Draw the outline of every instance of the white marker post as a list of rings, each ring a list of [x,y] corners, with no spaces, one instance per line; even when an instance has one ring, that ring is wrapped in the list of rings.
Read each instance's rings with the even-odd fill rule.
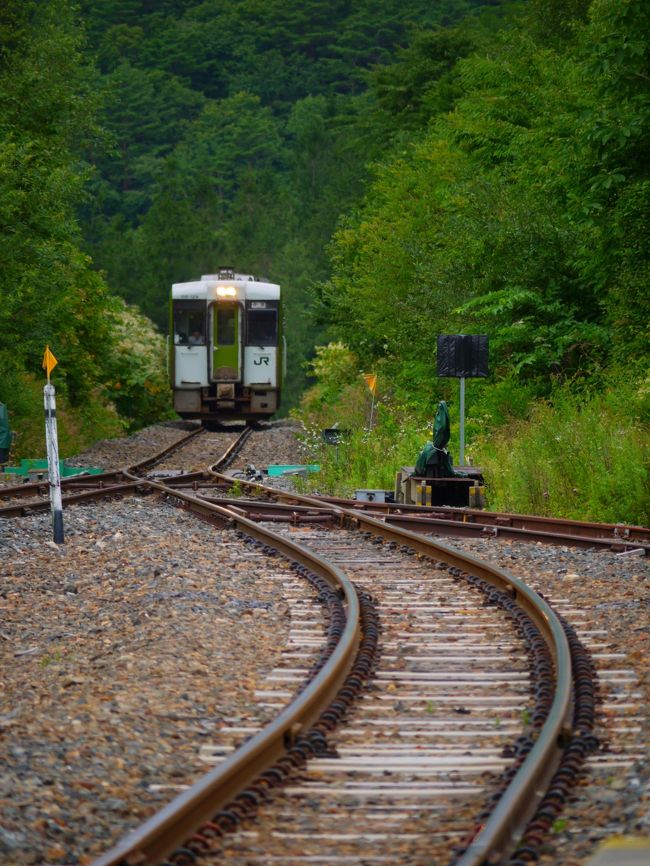
[[[49,483],[53,530],[53,539],[56,544],[64,544],[64,531],[60,479],[56,410],[55,389],[50,383],[50,374],[57,362],[47,345],[42,364],[47,373],[47,383],[44,388],[44,399],[46,438]]]

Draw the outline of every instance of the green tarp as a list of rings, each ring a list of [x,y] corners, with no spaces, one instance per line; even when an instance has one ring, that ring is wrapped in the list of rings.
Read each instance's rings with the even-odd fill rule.
[[[450,438],[450,422],[448,409],[445,401],[440,400],[434,422],[433,441],[426,444],[420,453],[415,464],[414,475],[418,477],[440,478],[465,477],[464,473],[454,472],[452,458],[446,448]]]
[[[9,475],[20,475],[26,477],[33,474],[42,473],[47,474],[48,468],[48,463],[47,459],[41,459],[23,458],[19,466],[9,466],[5,467],[4,472]],[[64,460],[59,460],[59,473],[61,478],[69,477],[84,474],[96,475],[106,471],[102,469],[94,467],[71,467],[66,465]]]

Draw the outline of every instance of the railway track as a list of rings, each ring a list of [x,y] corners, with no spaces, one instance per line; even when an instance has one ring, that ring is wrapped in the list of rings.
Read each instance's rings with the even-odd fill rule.
[[[250,428],[209,435],[200,428],[196,428],[178,441],[122,470],[106,471],[100,475],[76,476],[62,481],[64,503],[71,504],[125,493],[145,475],[180,489],[194,489],[210,500],[210,488],[214,489],[222,503],[236,507],[256,520],[306,522],[330,519],[332,512],[327,506],[333,505],[372,515],[392,525],[418,532],[453,537],[497,538],[611,550],[617,553],[650,555],[650,528],[624,524],[608,524],[508,513],[490,512],[468,508],[411,506],[402,504],[366,502],[323,496],[305,497],[271,488],[237,474],[237,487],[254,491],[258,497],[250,502],[240,498],[225,502],[223,493],[234,485],[233,478],[223,474],[250,434]],[[19,500],[0,507],[0,517],[10,518],[49,508],[47,482],[38,482],[0,487],[0,501]],[[202,467],[187,471],[187,461],[180,469],[178,457],[192,444],[206,440],[219,449],[227,446],[225,455],[217,460],[209,473],[203,469],[210,450],[203,445],[189,461]],[[325,506],[319,510],[318,501]]]
[[[556,694],[556,700],[551,708],[551,690],[549,683],[544,687],[536,684],[541,691],[541,705],[534,708],[533,715],[533,724],[541,728],[550,714],[550,726],[545,733],[546,745],[542,752],[541,762],[539,755],[527,758],[522,754],[523,763],[529,762],[526,769],[511,767],[511,773],[513,778],[509,780],[511,793],[513,783],[518,782],[520,789],[519,793],[505,810],[506,818],[497,818],[493,820],[492,827],[488,826],[478,833],[478,839],[472,839],[469,844],[469,853],[465,855],[465,862],[481,862],[486,851],[500,846],[503,851],[513,846],[512,813],[517,813],[516,822],[521,825],[524,812],[530,813],[535,799],[531,793],[539,784],[541,775],[546,776],[555,761],[549,762],[549,751],[554,754],[557,750],[556,741],[561,732],[564,732],[568,725],[567,715],[570,701],[570,678],[565,667],[569,665],[566,641],[560,627],[554,622],[555,635],[550,641],[559,669],[559,683],[561,687]],[[171,855],[172,862],[180,862],[185,857],[191,858],[211,847],[210,834],[219,833],[226,829],[229,822],[233,824],[240,818],[242,813],[237,811],[237,806],[245,812],[251,807],[251,802],[256,805],[265,790],[263,785],[260,791],[260,780],[269,785],[269,779],[260,775],[269,772],[268,765],[270,744],[277,740],[278,731],[267,731],[258,732],[251,741],[257,745],[250,747],[257,760],[261,752],[265,757],[260,765],[255,759],[251,761],[251,769],[246,774],[239,765],[237,770],[239,777],[238,786],[253,784],[257,785],[252,794],[250,788],[246,791],[251,799],[247,801],[230,804],[224,801],[227,793],[232,794],[232,770],[227,759],[215,772],[209,782],[205,783],[202,790],[196,792],[193,796],[189,793],[181,797],[177,803],[175,816],[189,812],[194,816],[200,814],[204,817],[212,817],[216,819],[208,822],[208,836],[201,832],[195,833],[194,838],[187,843],[190,847]],[[122,861],[136,850],[143,854],[150,844],[159,845],[161,836],[168,836],[162,846],[167,849],[174,838],[178,845],[178,837],[188,830],[183,821],[180,827],[174,824],[179,819],[168,815],[160,815],[147,827],[143,828],[142,835],[133,837],[124,843],[129,851],[119,847],[98,862],[104,864]],[[338,592],[345,592],[348,607],[347,616],[348,647],[347,656],[351,655],[352,649],[360,637],[353,637],[359,626],[355,622],[353,596],[349,582],[339,576],[331,585],[338,586]],[[323,722],[320,716],[316,725],[303,735],[304,743],[298,742],[294,748],[302,749],[307,753],[320,751],[315,743],[321,743],[324,737],[324,731],[317,726]],[[323,685],[327,695],[327,699],[331,701],[333,695],[332,678],[337,679],[337,685],[341,685],[341,674],[328,671],[326,666],[327,675],[321,670]],[[292,713],[291,719],[285,719],[279,730],[286,747],[287,732],[300,723],[300,731],[305,730],[306,724],[304,719],[297,723]],[[207,519],[206,506],[194,497],[186,498],[187,494],[175,493],[185,498],[185,506],[198,511]],[[546,609],[540,614],[536,601],[532,606],[537,617],[547,633],[547,640],[553,632],[553,628],[548,632],[548,616],[554,616]],[[545,676],[549,678],[552,667],[549,648],[544,648],[549,657],[538,663],[545,666]],[[235,523],[241,530],[251,532],[251,524],[244,518],[236,517]],[[465,574],[455,563],[459,561],[447,550],[447,566],[452,563],[451,567],[456,569],[459,575]],[[340,715],[345,715],[348,702],[339,697],[334,699],[334,705],[339,704]],[[279,545],[278,536],[264,531],[262,536],[268,544],[270,539],[274,545]],[[509,592],[513,591],[512,583],[499,574],[496,583],[507,586]],[[318,705],[323,713],[332,712],[332,708],[328,709],[322,694]],[[285,552],[292,556],[297,556],[297,549],[289,542],[289,549],[284,547]],[[444,695],[440,698],[444,704],[454,699],[453,695]],[[300,558],[306,568],[314,567],[316,560],[312,560],[309,566],[304,564],[304,548]],[[429,556],[435,548],[430,542],[424,545]],[[534,624],[530,621],[529,628],[535,631],[539,642],[543,643]],[[533,752],[537,746],[530,740],[524,745]],[[414,836],[420,840],[428,840],[427,833],[416,834]],[[494,596],[494,588],[486,581],[483,585],[487,593],[491,587]],[[493,569],[488,571],[489,578],[494,579],[497,572]],[[504,593],[503,604],[514,604]],[[239,751],[233,758],[236,764],[242,759]],[[403,542],[408,536],[398,530],[398,534]],[[429,697],[426,702],[426,707],[433,707],[434,704]],[[376,521],[372,521],[376,535],[379,527]],[[353,662],[346,661],[343,668],[349,668]],[[471,579],[483,581],[478,575],[472,575]],[[221,506],[211,506],[218,510],[224,515]],[[477,572],[477,563],[473,563],[472,571]],[[415,553],[415,548],[408,548],[407,553]],[[460,714],[467,707],[457,707]],[[417,697],[411,693],[410,698],[417,701]],[[384,762],[385,756],[379,755],[379,760]],[[339,509],[339,516],[343,518],[343,511]],[[330,581],[335,576],[330,570]],[[449,673],[438,671],[449,678]],[[156,856],[152,851],[145,856]],[[350,693],[350,687],[345,685],[343,694],[347,688]],[[461,558],[461,563],[466,564],[467,560]],[[520,591],[526,592],[525,587],[521,586]],[[494,726],[496,720],[492,719],[490,723]],[[192,817],[192,825],[196,821],[196,817]],[[195,846],[192,854],[186,853],[193,850],[191,846]],[[500,801],[500,795],[496,794],[496,799]],[[492,755],[492,761],[499,759]],[[425,681],[427,671],[419,671],[425,674]],[[501,707],[496,711],[503,712]],[[407,771],[405,778],[410,777]],[[455,755],[457,764],[459,757]],[[359,518],[354,518],[355,524]],[[258,530],[252,537],[257,536]],[[520,696],[514,700],[521,700]],[[194,825],[190,829],[197,829]],[[239,794],[240,798],[246,795]],[[439,546],[436,551],[440,553]],[[479,696],[478,703],[482,701]],[[393,539],[392,544],[397,544]],[[425,699],[421,696],[420,701]],[[542,609],[546,607],[542,604]]]
[[[157,862],[166,856],[174,863],[203,862],[209,849],[253,863],[262,838],[266,849],[259,862],[292,862],[286,852],[320,858],[310,862],[389,862],[425,862],[435,848],[437,859],[457,846],[457,863],[484,863],[488,851],[509,852],[533,810],[532,791],[549,782],[561,757],[566,761],[523,844],[532,852],[556,818],[582,760],[597,745],[592,737],[595,689],[589,662],[575,634],[524,586],[503,572],[354,510],[330,503],[328,521],[344,529],[321,529],[304,518],[323,519],[324,504],[303,499],[294,509],[280,536],[245,516],[265,517],[259,501],[215,504],[196,494],[212,481],[223,489],[233,482],[208,472],[149,480],[127,470],[124,475],[132,491],[146,486],[205,520],[235,528],[262,555],[280,552],[292,562],[297,575],[311,578],[332,607],[327,616],[339,641],[315,667],[306,662],[315,642],[313,611],[307,612],[286,660],[270,673],[269,686],[256,696],[272,712],[297,691],[299,696],[265,729],[233,727],[215,748],[203,747],[203,759],[220,762],[210,774],[96,863]],[[272,788],[288,781],[278,801],[278,819],[266,817],[256,840],[245,829],[224,846],[220,836],[256,810]],[[573,724],[570,716],[571,682],[566,662],[571,654],[582,678]],[[362,811],[365,828],[381,828],[375,833],[341,828],[351,803]],[[360,643],[364,632],[379,637],[380,624],[379,656]],[[229,753],[240,736],[250,736],[244,747]],[[496,810],[478,803],[490,793]],[[347,726],[339,735],[331,731],[345,717]],[[504,608],[515,624],[506,627],[500,608]],[[285,829],[289,813],[299,828]],[[452,634],[451,626],[463,622],[465,630]],[[529,648],[524,651],[520,633],[528,637]],[[480,676],[478,682],[466,673],[468,667]],[[307,843],[313,854],[297,853]],[[372,686],[362,685],[373,672]],[[384,853],[391,839],[396,849]],[[322,853],[327,839],[334,847]],[[462,746],[451,740],[457,731]],[[444,825],[444,811],[453,819]],[[541,684],[531,673],[542,674]]]
[[[392,545],[369,544],[357,532],[299,530],[300,542],[343,568],[359,590],[372,594],[381,630],[372,685],[346,715],[345,724],[328,738],[326,754],[317,754],[270,806],[266,807],[255,827],[237,834],[221,853],[222,862],[345,863],[445,863],[454,847],[461,849],[488,793],[495,794],[495,781],[515,764],[517,747],[511,745],[523,733],[522,718],[539,712],[532,698],[529,667],[534,663],[515,627],[504,619],[502,611],[486,605],[484,598],[443,566],[426,563]],[[296,652],[296,668],[269,676],[269,688],[259,693],[260,700],[276,711],[290,695],[290,683],[302,676],[302,651]]]
[[[236,504],[258,519],[282,522],[314,521],[320,512],[325,520],[331,512],[325,507],[319,512],[317,503],[342,507],[373,516],[391,525],[426,534],[435,533],[446,536],[496,538],[611,550],[618,553],[634,553],[650,556],[650,528],[620,524],[603,524],[565,519],[482,511],[468,508],[410,506],[401,504],[353,501],[334,497],[303,497],[291,492],[277,491],[245,478],[237,478],[240,487],[257,493],[257,498],[247,502],[239,498]],[[202,483],[208,497],[209,477],[204,475]],[[215,477],[222,488],[227,478],[217,473]]]

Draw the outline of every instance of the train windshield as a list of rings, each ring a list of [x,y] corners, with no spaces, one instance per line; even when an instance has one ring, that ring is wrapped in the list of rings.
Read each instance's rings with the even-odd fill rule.
[[[235,304],[222,304],[217,305],[217,345],[222,346],[229,346],[235,344],[236,330],[236,322],[237,308]]]
[[[247,345],[269,347],[278,345],[278,314],[277,303],[270,301],[250,301],[247,305]]]
[[[179,345],[206,345],[206,308],[205,301],[187,301],[176,301],[173,306],[174,322],[174,344]]]

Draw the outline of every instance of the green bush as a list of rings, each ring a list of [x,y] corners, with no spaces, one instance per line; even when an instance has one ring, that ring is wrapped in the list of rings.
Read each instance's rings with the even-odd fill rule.
[[[148,424],[175,416],[171,406],[171,394],[166,371],[166,354],[165,339],[152,322],[135,307],[127,304],[120,299],[112,298],[112,332],[114,341],[105,363],[106,373],[104,388],[106,395],[114,404],[130,432]]]
[[[81,391],[76,390],[70,372],[72,365],[63,352],[56,351],[59,362],[52,375],[52,383],[56,386],[59,450],[62,457],[70,456],[85,449],[97,439],[115,437],[163,419],[173,417],[165,364],[165,340],[155,326],[134,307],[126,305],[121,299],[114,298],[107,302],[105,313],[108,336],[99,355],[101,366],[88,370],[89,381]],[[30,371],[21,370],[8,352],[0,352],[0,368],[3,372],[0,388],[0,400],[8,406],[10,426],[17,434],[10,460],[43,457],[45,453],[43,410],[43,389],[46,374],[40,370],[40,359],[33,358]],[[92,362],[86,358],[87,367]]]
[[[10,463],[16,463],[22,458],[42,458],[46,456],[43,391],[46,376],[38,377],[30,373],[9,371],[2,384],[2,400],[8,406],[10,427],[17,435],[10,453]],[[60,457],[64,458],[83,450],[97,439],[115,437],[124,433],[124,423],[118,416],[114,407],[98,392],[90,393],[81,405],[72,406],[64,389],[57,389],[57,426]],[[56,388],[56,370],[52,380]]]
[[[321,466],[321,472],[310,476],[304,483],[304,489],[348,497],[357,489],[394,489],[395,472],[404,465],[414,465],[417,455],[427,440],[432,438],[432,421],[427,423],[408,408],[378,388],[371,420],[372,396],[359,372],[355,381],[340,388],[337,394],[331,389],[328,402],[321,401],[321,385],[316,385],[306,394],[300,409],[291,414],[303,424],[303,442],[309,454],[309,460]],[[346,432],[338,446],[326,444],[321,431],[328,428],[338,428]]]
[[[600,392],[581,396],[571,395],[568,386],[557,390],[552,400],[535,404],[528,420],[513,422],[491,437],[484,437],[477,447],[477,456],[485,474],[489,508],[597,521],[647,524],[650,520],[648,409],[650,390],[649,379],[640,385],[616,377]]]

